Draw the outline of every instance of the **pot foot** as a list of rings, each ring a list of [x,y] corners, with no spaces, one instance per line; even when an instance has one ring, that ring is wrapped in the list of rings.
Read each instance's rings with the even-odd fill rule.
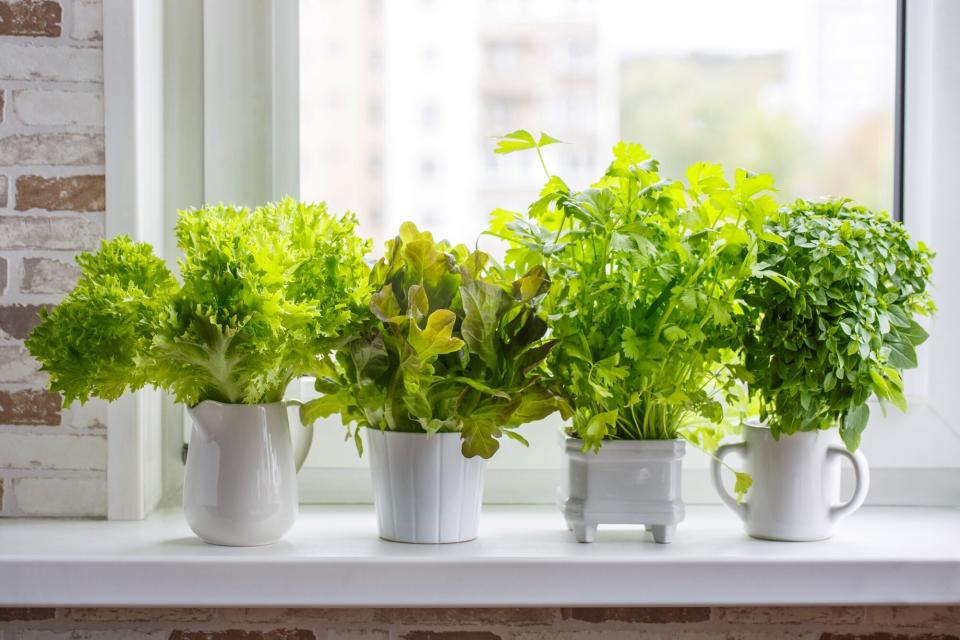
[[[596,524],[573,524],[573,530],[575,538],[579,543],[590,543],[594,542],[597,526]]]
[[[647,530],[651,532],[656,543],[661,544],[668,544],[672,542],[676,531],[676,525],[654,525],[650,526],[647,526]]]

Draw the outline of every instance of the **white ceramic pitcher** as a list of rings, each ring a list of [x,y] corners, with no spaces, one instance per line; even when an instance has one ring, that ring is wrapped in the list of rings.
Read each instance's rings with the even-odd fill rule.
[[[813,541],[831,537],[838,522],[855,511],[864,503],[869,487],[869,469],[866,458],[860,451],[850,452],[842,442],[837,429],[783,435],[776,441],[768,427],[748,424],[745,428],[745,442],[720,446],[712,463],[712,480],[722,500],[743,520],[746,532],[752,537],[788,541]],[[738,504],[722,485],[720,459],[736,450],[742,454],[746,463],[746,471],[753,477],[753,484],[745,501]],[[852,462],[856,478],[856,488],[851,499],[841,505],[841,461],[845,457]]]
[[[253,405],[227,404],[208,400],[188,409],[193,425],[187,458],[183,491],[184,514],[190,527],[201,539],[213,544],[236,546],[256,546],[276,542],[291,528],[298,514],[298,494],[296,472],[305,460],[312,438],[312,427],[303,427],[296,417],[293,428],[300,430],[292,439],[288,408],[301,405],[298,400]]]

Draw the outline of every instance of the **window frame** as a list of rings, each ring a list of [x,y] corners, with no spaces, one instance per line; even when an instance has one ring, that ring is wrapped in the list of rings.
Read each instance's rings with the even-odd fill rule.
[[[925,466],[914,461],[897,463],[903,445],[900,434],[913,427],[926,429],[928,440],[948,442],[960,432],[957,426],[946,420],[926,393],[931,349],[928,345],[919,369],[908,373],[918,391],[909,398],[909,409],[904,415],[891,408],[886,416],[874,401],[870,427],[864,436],[864,448],[868,456],[884,462],[872,464],[873,488],[868,502],[875,504],[913,504],[934,505],[955,503],[957,496],[948,488],[960,481],[960,469],[955,466]],[[929,225],[921,208],[905,217],[905,205],[912,203],[906,188],[907,76],[920,57],[908,54],[907,24],[914,26],[909,44],[915,48],[926,40],[922,33],[927,27],[923,6],[911,5],[912,20],[908,21],[906,0],[896,0],[896,67],[894,73],[894,175],[892,215],[900,221],[906,219],[916,237],[925,238],[921,228]],[[504,467],[497,464],[496,455],[488,465],[485,501],[489,503],[552,503],[559,474],[560,451],[530,449],[531,466]],[[366,468],[347,466],[306,466],[301,472],[301,495],[304,502],[333,503],[370,502],[370,482]],[[720,504],[709,478],[709,458],[689,446],[684,468],[685,499],[692,504]],[[336,449],[338,455],[351,455],[352,444],[340,445],[341,432],[335,428],[329,431],[318,430],[314,437],[315,446]],[[552,468],[543,468],[544,455],[556,455],[556,465]],[[915,99],[910,102],[916,116],[923,107],[922,102]],[[845,484],[853,484],[852,469],[844,469]],[[298,34],[287,33],[285,40],[290,43]],[[530,437],[533,427],[528,427],[525,436]]]
[[[127,2],[123,0],[104,0],[104,26],[107,180],[107,236],[124,233],[153,243],[168,261],[174,257],[171,234],[177,209],[229,194],[246,193],[248,205],[298,191],[298,45],[298,2],[291,0],[204,0],[201,6],[191,0]],[[927,240],[960,236],[960,222],[950,220],[949,169],[960,161],[960,123],[952,115],[960,110],[960,85],[948,61],[960,59],[960,47],[949,26],[960,24],[960,4],[941,0],[909,3],[898,0],[899,23],[897,146],[895,200],[903,203],[898,212],[916,238]],[[949,403],[960,377],[960,341],[948,329],[960,325],[960,284],[939,276],[960,272],[960,254],[942,253],[935,263],[935,293],[941,311],[931,322],[931,340],[921,351],[921,368],[914,373],[917,389],[906,415],[893,412],[883,421],[877,411],[864,439],[868,457],[874,457],[872,504],[957,505],[960,482],[960,419]],[[167,502],[178,502],[184,412],[167,399],[161,412],[158,398],[147,392],[110,405],[108,480],[111,519],[140,519],[157,505],[161,485]],[[492,469],[487,476],[487,502],[551,503],[558,469]],[[300,486],[304,502],[369,502],[369,471],[361,468],[304,469]],[[717,496],[708,482],[705,462],[691,455],[684,470],[685,498],[690,504],[717,503]],[[214,42],[251,42],[262,40],[270,63],[243,69],[241,57],[216,56]],[[272,88],[267,107],[252,114],[236,107],[251,91],[262,96],[264,85]],[[245,192],[251,172],[268,172],[270,179],[258,193]],[[901,459],[904,443],[920,452],[915,459]],[[225,155],[218,146],[228,135],[235,153]]]

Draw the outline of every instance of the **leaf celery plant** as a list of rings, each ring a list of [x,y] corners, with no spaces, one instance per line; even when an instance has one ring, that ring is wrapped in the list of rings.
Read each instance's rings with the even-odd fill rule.
[[[432,235],[407,222],[369,274],[372,290],[366,324],[350,336],[326,371],[317,378],[316,389],[325,395],[307,403],[300,411],[304,424],[338,412],[362,455],[361,427],[426,434],[460,432],[463,456],[490,458],[498,449],[501,435],[527,443],[514,429],[522,424],[543,418],[556,410],[556,402],[535,371],[557,342],[544,338],[548,327],[536,310],[550,282],[543,267],[534,266],[520,278],[509,279],[486,253],[435,241]]]
[[[821,202],[797,201],[767,222],[766,229],[786,241],[763,246],[758,256],[760,271],[773,268],[783,276],[777,280],[753,277],[744,289],[748,312],[737,319],[744,329],[743,344],[745,367],[739,372],[759,406],[760,417],[770,427],[774,436],[837,427],[848,449],[856,450],[869,416],[868,399],[872,396],[905,410],[901,370],[917,367],[916,347],[929,336],[916,319],[935,311],[928,290],[933,253],[922,243],[913,243],[903,226],[882,212],[874,212],[842,198]]]
[[[313,373],[352,323],[367,294],[364,257],[370,245],[355,234],[357,221],[353,213],[334,218],[323,204],[305,204],[289,199],[251,210],[221,204],[180,212],[176,229],[177,242],[184,255],[179,262],[179,281],[147,243],[136,243],[123,235],[104,242],[98,252],[80,255],[81,276],[74,290],[50,312],[44,312],[25,345],[49,375],[50,387],[64,394],[65,403],[97,397],[110,401],[150,384],[173,394],[178,402],[192,406],[204,400],[250,404],[278,402],[292,378]]]
[[[554,283],[542,304],[558,344],[548,359],[548,383],[572,423],[567,433],[583,440],[585,449],[599,450],[604,440],[686,439],[708,451],[714,449],[725,425],[723,399],[739,394],[736,381],[738,336],[736,318],[745,312],[739,289],[749,277],[780,278],[772,268],[761,268],[756,259],[762,244],[783,242],[763,226],[776,212],[772,177],[737,170],[731,185],[718,164],[695,163],[686,170],[686,184],[660,177],[656,160],[640,145],[620,141],[613,149],[613,160],[602,177],[588,189],[576,191],[545,169],[547,182],[526,216],[500,210],[494,212],[490,233],[510,242],[506,261],[520,271],[542,265]],[[534,148],[542,160],[541,148],[558,140],[518,130],[504,137],[495,152],[504,154]],[[739,475],[738,490],[744,494],[750,478]]]

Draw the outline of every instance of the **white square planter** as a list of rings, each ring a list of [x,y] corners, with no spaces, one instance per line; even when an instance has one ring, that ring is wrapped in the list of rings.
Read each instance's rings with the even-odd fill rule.
[[[558,505],[578,542],[593,542],[598,524],[644,524],[657,543],[671,543],[678,523],[684,519],[685,510],[681,494],[682,459],[685,453],[685,442],[681,440],[605,441],[598,453],[582,452],[583,440],[567,438],[565,444],[563,480],[558,493]]]

